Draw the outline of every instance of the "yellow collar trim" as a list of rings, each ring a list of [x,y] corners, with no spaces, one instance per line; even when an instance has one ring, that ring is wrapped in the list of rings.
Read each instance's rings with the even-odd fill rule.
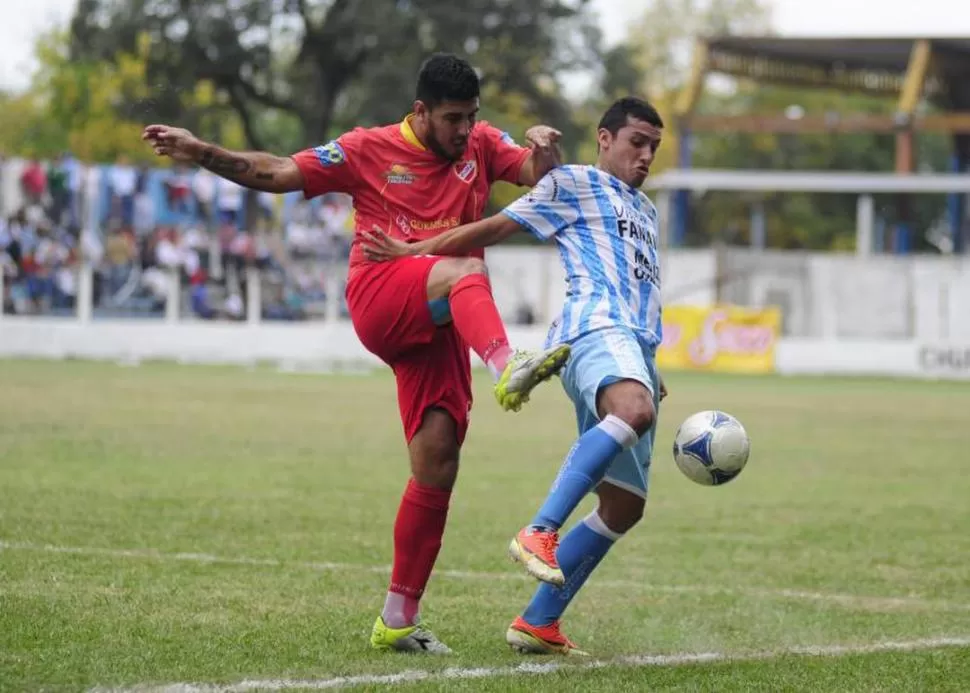
[[[414,116],[414,114],[410,112],[400,124],[400,131],[402,136],[408,143],[421,150],[426,150],[426,148],[415,134],[410,122]]]

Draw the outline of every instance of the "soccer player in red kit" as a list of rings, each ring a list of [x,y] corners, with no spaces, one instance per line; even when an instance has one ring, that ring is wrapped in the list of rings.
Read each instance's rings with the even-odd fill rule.
[[[234,153],[198,139],[186,130],[162,125],[147,126],[143,136],[158,154],[197,164],[246,187],[278,193],[302,190],[308,199],[326,192],[348,192],[354,199],[356,233],[351,252],[346,296],[354,328],[363,345],[393,368],[396,378],[400,411],[413,474],[405,490],[394,526],[394,557],[391,580],[384,608],[372,629],[371,644],[376,648],[446,654],[452,651],[420,623],[419,603],[438,555],[472,401],[469,347],[486,363],[495,381],[495,396],[505,410],[518,410],[534,387],[562,370],[570,350],[562,344],[535,354],[511,349],[492,295],[481,250],[468,257],[414,256],[383,264],[369,262],[359,246],[360,235],[377,225],[405,241],[419,241],[482,217],[492,183],[500,180],[531,187],[558,162],[558,131],[539,125],[526,132],[529,148],[518,147],[510,137],[485,122],[476,122],[480,81],[469,63],[451,54],[435,54],[424,63],[419,74],[413,111],[401,123],[370,129],[357,128],[327,143],[284,158],[260,152]]]

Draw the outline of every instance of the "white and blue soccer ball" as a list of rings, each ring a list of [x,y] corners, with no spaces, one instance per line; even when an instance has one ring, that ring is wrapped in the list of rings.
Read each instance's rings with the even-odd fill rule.
[[[750,449],[750,440],[742,424],[729,414],[714,409],[693,414],[682,423],[674,436],[673,455],[679,470],[691,480],[702,485],[721,485],[730,481],[740,474],[748,460]]]

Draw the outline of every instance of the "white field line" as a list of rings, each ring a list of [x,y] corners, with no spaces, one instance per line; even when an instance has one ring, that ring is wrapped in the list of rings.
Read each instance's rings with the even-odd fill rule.
[[[667,667],[711,663],[749,662],[791,656],[835,657],[890,652],[904,652],[970,646],[970,637],[962,636],[879,643],[818,646],[799,646],[768,651],[741,653],[691,653],[623,656],[605,660],[594,660],[581,663],[562,659],[545,663],[528,662],[514,666],[469,668],[457,667],[435,670],[412,669],[390,674],[358,675],[302,680],[290,679],[245,680],[235,684],[176,683],[161,685],[142,684],[129,688],[94,687],[89,693],[245,693],[251,691],[316,690],[343,688],[358,686],[387,686],[418,682],[436,682],[452,680],[484,679],[522,675],[543,675],[558,672],[579,673],[593,669]]]
[[[594,580],[590,584],[600,587],[638,590],[657,593],[730,594],[767,598],[812,601],[880,611],[905,610],[970,611],[970,604],[927,599],[911,596],[873,596],[781,589],[735,586],[699,585],[665,585],[632,580]],[[296,568],[330,572],[361,572],[390,575],[391,566],[328,562],[286,561],[270,558],[220,556],[202,553],[167,553],[152,549],[119,549],[96,547],[75,547],[0,540],[0,551],[26,551],[172,562],[184,562],[283,568]],[[439,569],[433,574],[440,578],[463,580],[534,582],[532,578],[520,572],[511,571],[506,573]]]

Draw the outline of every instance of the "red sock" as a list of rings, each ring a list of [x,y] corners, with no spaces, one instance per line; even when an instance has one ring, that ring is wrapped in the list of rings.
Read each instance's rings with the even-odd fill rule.
[[[459,334],[489,367],[503,370],[511,353],[505,328],[494,301],[487,278],[481,274],[471,274],[460,279],[451,289],[449,300],[453,323]]]
[[[450,501],[451,491],[421,485],[411,478],[406,488],[399,509],[394,528],[394,555],[390,591],[415,599],[420,599],[425,589],[441,546]]]

